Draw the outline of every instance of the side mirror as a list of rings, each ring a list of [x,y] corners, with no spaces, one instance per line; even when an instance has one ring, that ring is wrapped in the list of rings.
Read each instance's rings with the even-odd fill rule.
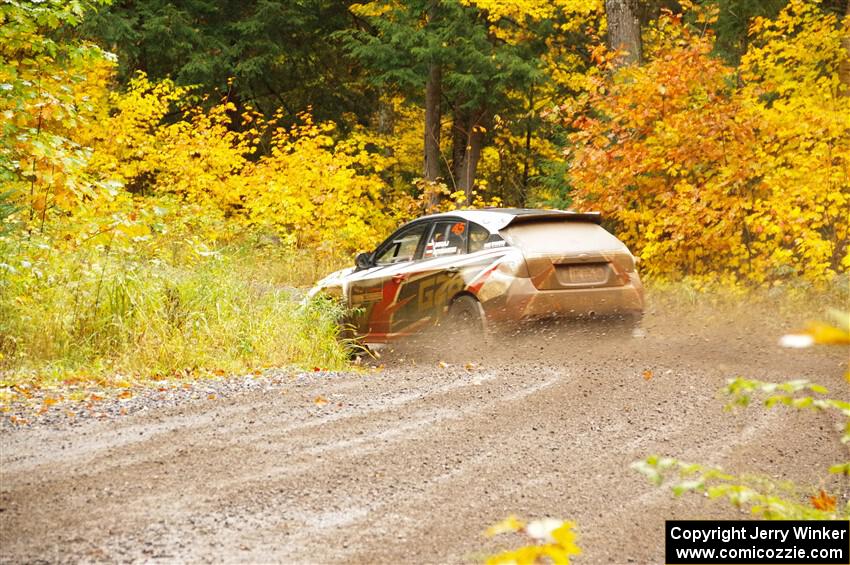
[[[355,260],[355,265],[358,270],[368,269],[368,268],[372,267],[371,254],[365,252],[361,252],[356,255]]]

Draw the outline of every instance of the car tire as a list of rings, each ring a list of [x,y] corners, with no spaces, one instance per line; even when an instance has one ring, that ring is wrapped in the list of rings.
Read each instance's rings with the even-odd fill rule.
[[[468,295],[461,295],[454,299],[449,307],[448,316],[448,324],[451,331],[457,334],[463,334],[482,337],[486,334],[485,320],[483,308],[478,300],[472,296]]]

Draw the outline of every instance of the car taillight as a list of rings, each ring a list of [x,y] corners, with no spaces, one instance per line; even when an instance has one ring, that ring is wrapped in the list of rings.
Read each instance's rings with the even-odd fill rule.
[[[621,273],[630,273],[635,271],[635,262],[634,257],[630,254],[619,254],[612,259],[612,263],[616,266],[616,270]]]

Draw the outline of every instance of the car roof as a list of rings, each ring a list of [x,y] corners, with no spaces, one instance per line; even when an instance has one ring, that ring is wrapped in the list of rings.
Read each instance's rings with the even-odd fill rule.
[[[421,217],[414,221],[421,221],[445,218],[460,218],[480,224],[492,232],[496,232],[511,224],[530,221],[553,220],[560,220],[599,223],[601,222],[601,216],[598,212],[582,213],[570,211],[547,209],[515,208],[483,208],[481,209],[467,209],[429,215]]]

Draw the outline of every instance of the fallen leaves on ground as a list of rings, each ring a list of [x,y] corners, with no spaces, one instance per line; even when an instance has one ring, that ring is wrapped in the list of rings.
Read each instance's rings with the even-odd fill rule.
[[[816,509],[828,512],[836,510],[836,499],[821,489],[818,494],[810,497],[811,504]]]

